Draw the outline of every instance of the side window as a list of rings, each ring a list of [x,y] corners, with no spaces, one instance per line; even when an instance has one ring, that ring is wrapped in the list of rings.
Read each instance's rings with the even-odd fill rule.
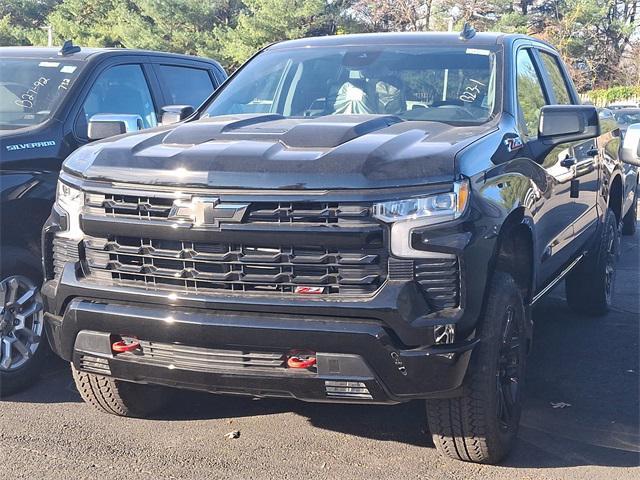
[[[201,69],[188,67],[169,65],[158,65],[160,78],[171,104],[178,105],[190,105],[194,107],[199,107],[204,101],[215,89],[208,71]]]
[[[76,126],[76,133],[86,139],[88,122],[94,114],[136,114],[141,116],[145,128],[157,126],[157,120],[154,105],[148,85],[141,66],[137,64],[129,64],[110,67],[99,75],[84,102]]]
[[[530,137],[537,137],[539,116],[542,107],[547,103],[544,94],[541,81],[534,66],[529,49],[520,49],[517,54],[517,76],[516,80],[517,95],[519,107],[519,119],[525,128],[526,134]]]
[[[551,81],[551,84],[557,104],[572,104],[571,96],[563,73],[558,64],[558,59],[554,56],[544,51],[540,51],[540,56]]]

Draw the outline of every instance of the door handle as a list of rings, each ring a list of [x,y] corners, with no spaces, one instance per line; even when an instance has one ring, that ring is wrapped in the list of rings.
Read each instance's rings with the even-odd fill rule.
[[[577,164],[577,159],[574,157],[568,157],[562,160],[561,160],[560,164],[562,167],[569,168]]]

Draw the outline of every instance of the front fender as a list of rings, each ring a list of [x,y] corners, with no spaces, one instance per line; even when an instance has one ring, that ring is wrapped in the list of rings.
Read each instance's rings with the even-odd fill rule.
[[[40,265],[40,232],[43,225],[50,213],[55,197],[55,191],[58,173],[54,172],[0,170],[0,177],[0,230],[0,241],[3,251],[3,257],[7,257],[10,253],[35,257],[35,264]],[[32,263],[28,258],[25,262]]]

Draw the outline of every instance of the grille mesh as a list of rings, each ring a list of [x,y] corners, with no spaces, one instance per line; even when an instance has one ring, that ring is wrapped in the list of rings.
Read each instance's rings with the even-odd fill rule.
[[[124,283],[133,283],[152,289],[177,289],[196,293],[211,290],[226,290],[248,292],[267,292],[294,293],[297,286],[321,287],[324,294],[365,294],[373,292],[379,288],[386,277],[386,258],[381,245],[371,249],[351,251],[314,246],[266,248],[244,245],[197,243],[130,237],[112,237],[108,239],[89,237],[85,239],[85,252],[92,274],[103,280],[113,280]]]
[[[370,222],[370,207],[365,205],[313,202],[253,202],[248,208],[243,223],[290,223],[328,224]],[[160,220],[168,218],[175,197],[163,197],[137,196],[113,194],[87,194],[86,213],[116,218],[134,218],[142,220]]]
[[[140,360],[160,366],[197,371],[214,371],[218,369],[270,369],[285,369],[286,354],[279,352],[254,352],[243,350],[227,350],[203,348],[184,345],[178,345],[140,340],[141,353],[122,354],[117,357],[125,359],[134,356]]]

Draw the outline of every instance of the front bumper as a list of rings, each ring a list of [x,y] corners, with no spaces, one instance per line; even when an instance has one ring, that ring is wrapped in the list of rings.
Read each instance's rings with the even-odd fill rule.
[[[292,397],[304,400],[323,401],[365,401],[379,403],[394,403],[416,398],[455,395],[463,380],[472,350],[478,341],[470,340],[448,345],[409,349],[399,348],[385,328],[378,323],[364,320],[345,321],[341,319],[188,309],[167,309],[152,305],[109,303],[75,297],[68,305],[63,316],[46,313],[47,335],[55,352],[81,369],[92,370],[86,366],[103,366],[94,373],[108,374],[120,379],[222,393],[239,393],[260,396]],[[283,367],[254,367],[239,364],[227,365],[197,359],[219,347],[230,348],[249,357],[253,351],[265,351],[284,354],[292,349],[307,349],[317,352],[317,371],[290,369]],[[149,345],[136,354],[112,354],[111,349],[111,335],[138,337]],[[365,384],[367,396],[336,395],[326,387],[347,382]],[[185,346],[182,357],[179,352],[173,357],[152,355],[153,344]],[[50,281],[44,288],[45,298],[50,301],[53,286]],[[194,348],[200,353],[199,357],[187,355]]]

